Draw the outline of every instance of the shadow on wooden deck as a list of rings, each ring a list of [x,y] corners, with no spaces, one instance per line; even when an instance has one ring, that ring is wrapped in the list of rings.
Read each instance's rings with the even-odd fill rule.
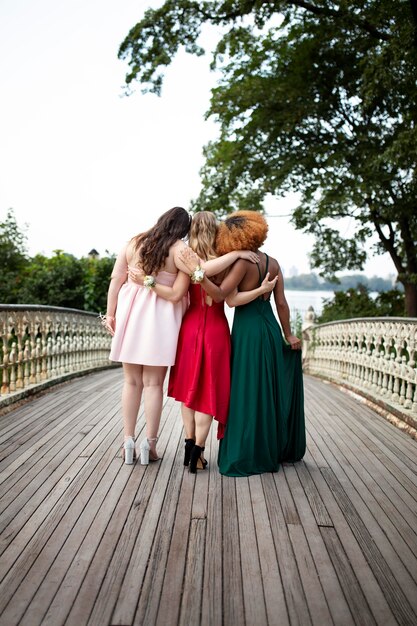
[[[209,626],[362,625],[417,625],[417,443],[360,402],[331,385],[305,376],[308,450],[302,463],[283,466],[278,473],[237,479],[221,477],[217,471],[215,427],[208,446],[210,469],[192,476],[182,467],[183,437],[179,406],[169,398],[165,402],[158,449],[164,459],[147,467],[123,465],[120,458],[121,432],[120,401],[122,374],[120,368],[77,379],[27,403],[0,418],[0,534],[0,622],[1,626],[73,625],[205,625]],[[142,410],[138,422],[138,440],[144,425]]]

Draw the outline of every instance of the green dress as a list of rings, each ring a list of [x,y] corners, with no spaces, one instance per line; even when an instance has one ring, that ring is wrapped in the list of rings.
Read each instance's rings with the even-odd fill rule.
[[[284,342],[279,324],[273,312],[270,301],[261,297],[247,304],[235,308],[232,332],[231,391],[228,419],[224,438],[220,442],[218,461],[220,473],[229,476],[243,476],[278,471],[281,461],[296,462],[304,456],[306,446],[301,351],[292,349]],[[268,271],[268,256],[264,274]],[[261,271],[258,283],[262,282]]]

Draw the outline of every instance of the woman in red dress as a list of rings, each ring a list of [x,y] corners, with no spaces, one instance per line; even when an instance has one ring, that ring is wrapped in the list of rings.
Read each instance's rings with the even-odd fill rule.
[[[224,310],[224,302],[215,302],[206,293],[200,283],[191,283],[189,289],[189,306],[183,318],[178,341],[175,365],[171,367],[168,390],[168,395],[181,402],[181,409],[185,433],[185,444],[184,465],[189,466],[189,471],[195,473],[197,469],[204,469],[207,465],[203,453],[213,417],[218,421],[217,438],[223,438],[228,413],[230,392],[230,329]],[[213,213],[203,211],[196,214],[192,221],[189,238],[189,246],[196,254],[201,262],[208,261],[217,257],[214,246],[217,232],[217,223]],[[276,280],[270,281],[268,274],[261,286],[249,292],[236,293],[234,305],[245,304],[274,288]],[[227,270],[211,279],[216,283],[221,283]]]

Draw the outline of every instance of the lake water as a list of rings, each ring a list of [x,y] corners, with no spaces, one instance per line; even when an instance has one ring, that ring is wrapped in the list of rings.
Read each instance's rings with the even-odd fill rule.
[[[334,296],[334,292],[330,291],[302,290],[292,290],[286,289],[285,292],[286,296],[291,312],[298,311],[303,316],[311,305],[314,309],[315,312],[318,316],[322,311],[324,299],[332,299]]]

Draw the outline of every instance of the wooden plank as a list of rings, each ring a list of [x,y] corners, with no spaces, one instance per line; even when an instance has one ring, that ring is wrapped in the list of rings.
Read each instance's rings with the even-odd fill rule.
[[[163,502],[152,548],[140,594],[136,613],[134,619],[134,624],[152,624],[156,623],[159,607],[161,593],[165,578],[167,563],[180,497],[184,475],[183,466],[183,439],[181,431],[180,439],[171,435],[169,439],[169,446],[171,450],[175,449],[175,457],[165,497]],[[187,535],[189,522],[187,518],[185,529]],[[168,457],[164,460],[169,462]]]
[[[124,524],[117,538],[117,543],[113,545],[113,551],[105,568],[100,567],[100,563],[95,562],[95,567],[98,567],[101,584],[89,617],[89,624],[106,624],[111,622],[113,612],[117,607],[121,588],[128,569],[133,558],[137,561],[143,559],[144,568],[147,562],[152,543],[147,543],[143,552],[140,542],[145,516],[152,517],[151,507],[153,488],[158,494],[159,501],[163,495],[165,482],[170,470],[170,464],[167,457],[165,464],[163,461],[147,466],[135,465],[131,474],[131,478],[137,486],[137,490],[131,508],[124,513]],[[172,423],[168,424],[168,429],[162,428],[160,440],[157,444],[162,454],[166,448],[171,433]],[[132,615],[131,624],[140,593],[136,593],[134,600],[129,605],[129,609]],[[138,584],[140,590],[141,580],[132,579],[132,584]],[[72,613],[67,621],[73,622],[74,614]],[[94,581],[89,577],[90,584]]]
[[[334,472],[367,528],[372,532],[373,540],[378,546],[384,558],[388,562],[400,585],[404,588],[416,588],[414,583],[417,579],[417,556],[412,549],[416,545],[414,532],[404,521],[400,513],[394,508],[377,483],[370,476],[360,463],[355,462],[355,457],[349,450],[342,437],[338,437],[335,424],[336,420],[325,422],[323,417],[318,415],[322,429],[327,432],[327,455],[333,455],[334,461],[332,467]],[[417,612],[417,594],[413,606]],[[412,548],[405,541],[402,534],[407,538]],[[385,541],[388,536],[389,542]]]
[[[285,600],[284,588],[282,581],[267,509],[261,478],[258,474],[249,478],[250,497],[253,511],[255,530],[261,570],[261,576],[265,601],[265,606],[267,617],[266,623],[271,625],[278,624],[281,626],[289,626],[290,622]]]
[[[135,615],[140,591],[155,534],[156,524],[158,520],[161,506],[165,496],[170,475],[172,463],[167,462],[158,464],[150,464],[146,469],[149,480],[144,498],[146,505],[142,507],[143,519],[130,559],[125,568],[125,575],[117,599],[117,603],[113,611],[112,620],[117,624],[132,624]],[[178,438],[181,432],[182,426],[181,421],[173,422],[173,437]]]
[[[89,562],[93,555],[107,526],[126,479],[120,471],[120,463],[113,459],[102,476],[90,499],[73,525],[67,538],[62,544],[62,549],[56,555],[56,545],[62,540],[53,536],[37,559],[33,567],[35,575],[34,585],[31,580],[32,574],[26,576],[24,583],[24,593],[28,587],[34,588],[39,578],[40,571],[46,571],[44,578],[32,597],[25,613],[20,621],[21,626],[30,626],[41,625],[45,623],[63,623],[70,609]]]
[[[69,438],[64,448],[51,458],[47,455],[40,458],[39,463],[43,462],[43,466],[40,471],[30,483],[20,492],[15,493],[15,498],[10,504],[7,510],[3,513],[0,525],[1,530],[0,541],[0,552],[9,543],[11,536],[15,536],[28,521],[31,516],[54,488],[74,460],[79,454],[87,442],[93,438],[95,434],[92,430],[87,436],[80,435]],[[117,435],[120,442],[120,425],[114,426],[109,437],[109,445]],[[7,527],[12,524],[12,531]]]
[[[241,571],[240,562],[241,557],[239,539],[238,512],[236,497],[236,478],[228,477],[222,476],[222,488],[223,502],[222,506],[223,514],[223,580],[227,579],[228,583],[224,591],[223,598],[224,622],[227,626],[234,624],[245,625],[242,573]]]
[[[323,468],[322,472],[345,517],[353,531],[361,547],[362,551],[371,567],[389,605],[399,624],[417,624],[417,616],[412,607],[416,601],[415,593],[416,587],[412,585],[400,586],[391,560],[385,560],[375,541],[375,531],[374,527],[371,534],[367,526],[357,512],[332,470]]]
[[[417,518],[417,503],[402,486],[397,476],[393,476],[384,466],[382,462],[370,451],[367,443],[363,441],[353,427],[349,429],[342,419],[332,421],[332,431],[340,442],[338,446],[355,469],[368,489],[377,499],[387,516],[393,523],[397,531],[409,545],[412,551],[417,544],[417,535],[413,528]]]
[[[294,553],[290,539],[288,530],[278,496],[275,478],[275,474],[262,474],[261,479],[265,496],[265,500],[278,563],[290,622],[291,626],[307,626],[311,624],[311,619]]]
[[[327,510],[324,502],[314,482],[311,477],[311,472],[317,471],[316,466],[307,467],[306,461],[302,461],[294,465],[305,493],[305,495],[308,501],[318,526],[326,526],[333,527],[333,522]],[[288,473],[285,471],[287,478],[288,480]]]
[[[218,444],[216,438],[216,424],[211,429],[210,437],[209,464],[209,479],[208,488],[206,538],[204,565],[204,578],[201,617],[201,626],[222,626],[223,614],[223,587],[228,578],[227,571],[224,579],[223,566],[223,546],[222,523],[223,518],[221,485],[222,479],[219,473],[217,464]]]
[[[206,519],[198,518],[192,518],[188,546],[187,560],[184,583],[184,589],[182,599],[180,617],[178,624],[182,626],[196,625],[200,624],[201,603],[203,584],[204,562],[204,549],[206,530]]]
[[[302,526],[298,525],[288,524],[288,531],[294,552],[299,572],[307,602],[312,624],[331,624],[333,623],[327,602],[319,580],[317,571],[314,564]]]
[[[397,622],[376,579],[372,570],[364,555],[358,542],[351,528],[345,518],[341,509],[323,476],[324,467],[319,471],[317,467],[317,471],[310,472],[311,477],[322,497],[333,523],[344,550],[350,562],[359,582],[361,588],[377,624],[384,624],[384,626],[397,626]],[[314,466],[314,460],[307,449],[304,459],[309,470]]]
[[[191,515],[193,496],[195,481],[190,479],[191,477],[186,470],[183,473],[183,479],[179,496],[178,504],[166,565],[165,575],[161,592],[157,616],[154,623],[169,626],[177,626],[179,618],[188,543],[191,521]]]
[[[334,528],[328,527],[321,527],[320,532],[335,569],[336,574],[342,588],[355,623],[361,626],[376,626],[375,620],[359,583],[352,568],[351,564],[346,554]],[[335,621],[336,624],[345,624],[344,618],[339,621]]]
[[[288,524],[298,525],[301,524],[296,506],[286,480],[285,472],[280,470],[279,472],[272,474],[276,483],[277,491],[285,521]],[[285,462],[281,467],[285,467]]]
[[[244,477],[236,479],[236,493],[239,535],[240,549],[240,558],[242,574],[243,594],[245,621],[242,623],[251,624],[267,624],[267,619],[264,595],[262,581],[262,571],[260,566],[258,550],[249,484],[249,479]]]
[[[298,466],[303,466],[302,461],[294,466],[286,466],[284,471],[298,510],[306,539],[305,550],[307,545],[316,569],[321,589],[317,599],[323,594],[322,605],[327,605],[335,624],[342,624],[346,626],[354,624],[352,616],[325,546],[313,512],[310,507],[309,501],[304,490],[305,486],[298,475]],[[319,607],[324,612],[322,618],[326,619],[326,608]],[[310,476],[305,468],[303,477]],[[305,483],[312,483],[311,476]],[[306,561],[310,560],[308,552]],[[313,588],[310,594],[316,593]],[[313,623],[315,622],[314,615],[312,615]],[[312,566],[310,562],[310,570]],[[310,612],[311,607],[309,602]]]

